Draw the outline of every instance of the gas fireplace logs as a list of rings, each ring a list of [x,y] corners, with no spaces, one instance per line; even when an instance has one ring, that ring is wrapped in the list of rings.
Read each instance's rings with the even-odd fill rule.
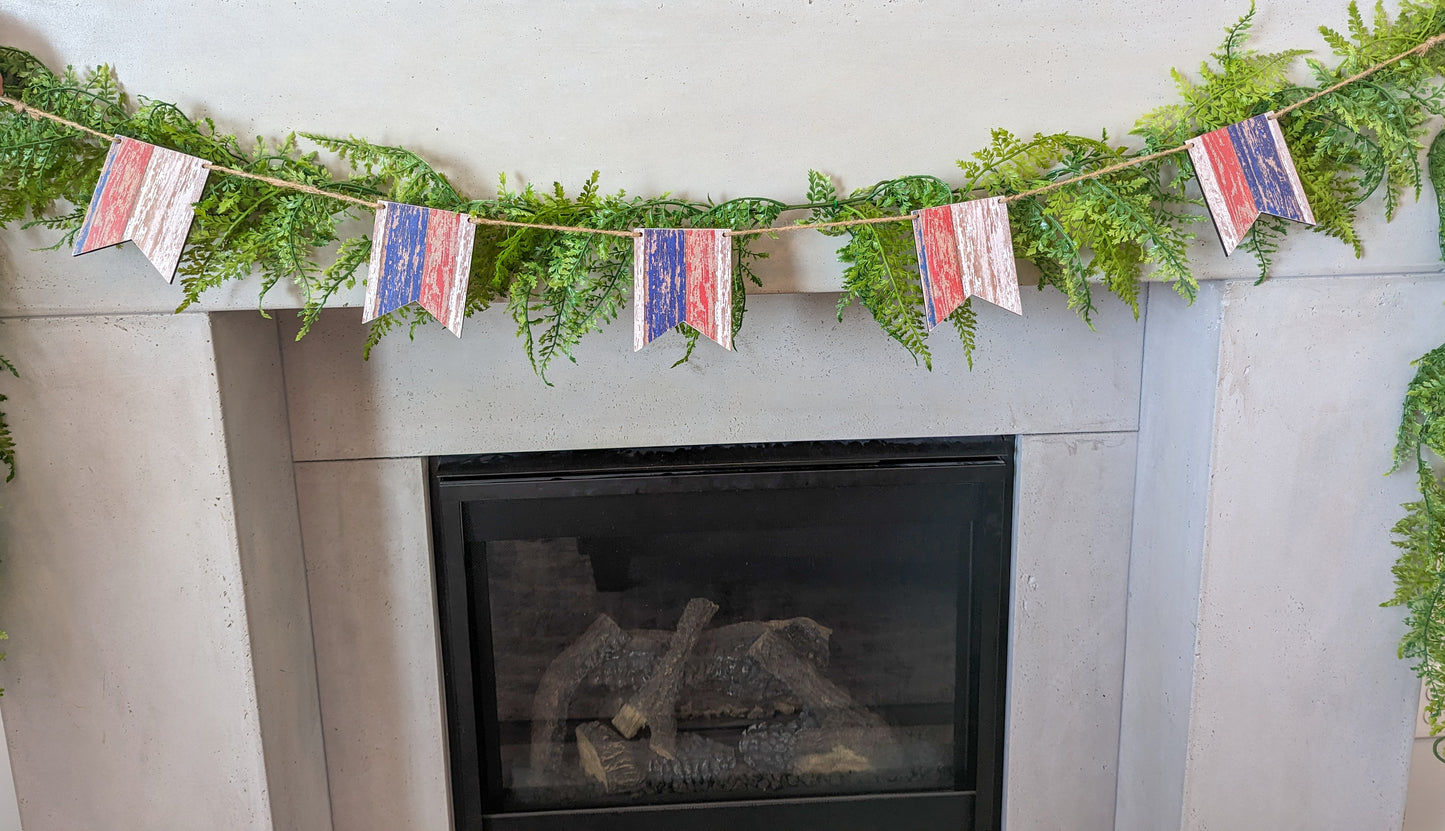
[[[590,673],[627,643],[629,636],[608,616],[600,614],[580,638],[569,646],[551,662],[543,675],[533,702],[531,749],[531,764],[534,771],[551,771],[560,763],[568,705],[578,688]]]
[[[823,674],[829,658],[831,630],[806,617],[737,623],[705,630],[719,606],[706,598],[694,598],[688,603],[674,631],[624,630],[604,614],[547,666],[533,703],[531,762],[534,781],[540,783],[559,773],[569,709],[574,700],[591,702],[580,715],[614,701],[611,720],[586,721],[574,729],[580,769],[608,793],[635,791],[644,787],[718,786],[728,779],[839,774],[886,769],[898,763],[900,749],[890,727]],[[690,731],[678,732],[679,718]]]
[[[718,604],[704,598],[695,598],[689,601],[671,638],[667,650],[638,694],[622,706],[612,720],[613,725],[625,738],[632,739],[643,726],[650,726],[649,746],[655,752],[671,760],[676,738],[676,702],[685,660],[692,651],[703,628],[718,610]]]

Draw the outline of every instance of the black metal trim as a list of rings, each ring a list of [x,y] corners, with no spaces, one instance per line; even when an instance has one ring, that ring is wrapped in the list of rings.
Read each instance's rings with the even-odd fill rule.
[[[646,831],[687,827],[690,831],[735,830],[741,822],[759,827],[827,828],[834,831],[905,827],[994,831],[1001,828],[1009,585],[1011,567],[1015,438],[980,437],[645,448],[438,457],[430,461],[430,484],[450,775],[455,827],[461,831],[540,831],[547,828]],[[483,748],[496,746],[495,689],[474,679],[491,677],[492,651],[484,558],[466,557],[467,502],[496,492],[505,483],[545,493],[551,481],[622,476],[630,480],[693,474],[754,474],[799,471],[943,466],[976,468],[990,502],[966,533],[965,570],[961,570],[957,643],[971,658],[958,664],[958,697],[955,721],[959,791],[858,796],[782,798],[575,809],[521,813],[487,813],[485,805],[501,805],[502,774],[483,758]],[[976,550],[1001,551],[1002,557],[975,559]]]
[[[486,831],[550,831],[557,828],[572,831],[739,831],[743,829],[766,831],[783,826],[828,831],[879,831],[883,829],[947,829],[951,831],[973,831],[981,827],[974,823],[976,796],[971,792],[934,792],[914,794],[896,794],[698,803],[507,814],[486,815]]]

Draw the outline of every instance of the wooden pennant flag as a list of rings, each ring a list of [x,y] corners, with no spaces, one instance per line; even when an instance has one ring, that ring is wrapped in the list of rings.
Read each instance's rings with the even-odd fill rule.
[[[1023,314],[1006,204],[1002,196],[918,210],[913,223],[928,326],[931,331],[969,297],[976,297],[1018,314]]]
[[[209,171],[202,159],[129,138],[122,138],[111,146],[76,241],[73,256],[132,240],[168,283],[172,282],[194,217],[194,203],[200,199]]]
[[[393,202],[383,202],[376,212],[365,299],[363,323],[416,302],[460,338],[465,313],[466,297],[476,228],[465,214]]]
[[[1261,213],[1313,225],[1315,220],[1278,123],[1270,112],[1188,140],[1187,147],[1206,201],[1227,255],[1233,252]]]
[[[725,229],[639,229],[641,234],[634,242],[634,351],[639,350],[653,339],[682,322],[686,322],[701,334],[732,350],[732,249],[730,236]]]

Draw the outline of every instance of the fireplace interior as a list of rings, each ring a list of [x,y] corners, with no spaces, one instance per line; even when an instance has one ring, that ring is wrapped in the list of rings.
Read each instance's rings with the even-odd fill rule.
[[[439,458],[432,462],[433,515],[454,812],[458,829],[625,828],[736,828],[740,822],[763,822],[767,828],[998,828],[1014,442],[1008,437],[639,449]]]

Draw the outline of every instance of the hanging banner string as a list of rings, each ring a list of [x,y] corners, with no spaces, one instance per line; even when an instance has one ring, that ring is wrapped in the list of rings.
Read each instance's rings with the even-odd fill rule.
[[[1413,55],[1422,54],[1435,46],[1445,42],[1445,32],[1429,38],[1414,48],[1401,53],[1340,81],[1301,100],[1279,110],[1273,114],[1276,119],[1359,80],[1369,76]]]
[[[323,196],[351,203],[374,210],[379,207],[379,203],[339,193],[324,190],[310,185],[252,173],[208,162],[201,166],[209,170],[225,174],[262,182],[278,187],[292,189],[297,191],[314,195]]]
[[[1387,68],[1411,56],[1422,54],[1445,41],[1445,32],[1427,39],[1415,47],[1400,53],[1272,113],[1270,117],[1277,119],[1338,90]],[[1003,200],[1011,203],[1045,194],[1070,185],[1094,179],[1186,151],[1189,146],[1183,145],[1136,157],[1087,173],[1007,196]],[[318,188],[310,185],[243,171],[208,162],[204,167],[219,173],[260,181],[276,187],[331,198],[375,210],[381,203]],[[902,215],[807,223],[728,231],[731,236],[773,234],[830,228],[858,226],[914,220],[916,213]],[[526,228],[571,233],[634,237],[640,236],[640,232],[537,223],[470,216],[469,221],[476,225]],[[29,117],[44,119],[72,128],[108,142],[120,141],[120,136],[110,135],[1,94],[0,102]]]
[[[89,134],[108,142],[118,141],[119,137],[107,134],[49,112],[35,108],[19,100],[0,95],[0,103],[4,103],[15,109],[17,113],[31,117],[49,120]]]

